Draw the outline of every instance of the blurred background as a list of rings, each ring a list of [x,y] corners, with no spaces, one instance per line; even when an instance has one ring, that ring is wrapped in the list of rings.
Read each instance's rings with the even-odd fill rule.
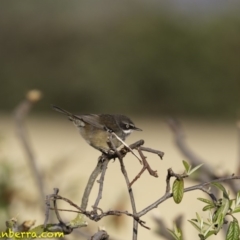
[[[96,1],[59,1],[28,0],[22,1],[2,0],[0,6],[0,157],[1,168],[0,177],[2,202],[0,212],[2,221],[0,227],[4,228],[5,219],[18,215],[20,220],[36,219],[39,224],[43,222],[44,214],[40,209],[38,213],[32,212],[39,197],[31,171],[27,164],[24,151],[16,136],[12,112],[30,89],[39,89],[44,97],[35,106],[27,121],[27,126],[31,143],[38,160],[38,165],[43,178],[46,193],[52,193],[52,187],[60,187],[60,193],[76,202],[80,202],[80,198],[90,172],[94,167],[99,153],[88,146],[66,119],[51,110],[50,104],[55,104],[75,113],[122,113],[130,116],[139,127],[145,130],[141,133],[135,133],[129,142],[143,138],[148,146],[165,152],[165,160],[161,162],[153,156],[153,165],[161,176],[157,180],[145,174],[136,186],[136,199],[140,199],[139,210],[154,201],[164,193],[166,169],[172,166],[175,170],[183,171],[181,161],[183,157],[174,144],[172,133],[165,121],[166,117],[177,117],[184,125],[190,146],[207,160],[220,173],[235,172],[238,155],[238,141],[235,123],[239,116],[240,88],[240,70],[239,66],[240,46],[240,1],[206,0],[180,0],[158,1],[154,0],[124,1],[112,1],[108,0]],[[128,197],[117,161],[109,168],[109,175],[117,181],[105,186],[112,199],[103,203],[106,208],[128,208]],[[186,199],[185,205],[177,206],[171,201],[164,203],[164,209],[156,209],[156,214],[162,214],[170,229],[177,212],[184,213],[185,220],[195,217],[194,213],[202,208],[201,203],[188,214],[189,204]],[[152,231],[140,230],[140,239],[163,239],[154,232],[154,223],[150,215],[147,219]],[[128,228],[113,230],[111,234],[118,239],[131,239],[131,219]],[[143,196],[142,191],[144,183],[148,188],[157,184],[163,186],[159,194],[155,191]],[[132,159],[129,172],[132,178],[136,175],[135,166],[138,160]],[[115,174],[119,174],[119,181],[115,179]],[[99,224],[92,226],[94,232]],[[189,201],[195,201],[195,194]],[[187,224],[186,229],[193,228]],[[187,236],[191,239],[191,231]],[[124,225],[122,221],[119,226]]]
[[[17,2],[11,1],[1,1],[0,18],[1,39],[0,74],[1,81],[0,96],[0,109],[7,111],[11,110],[19,100],[24,92],[31,88],[40,88],[44,94],[44,98],[37,110],[49,112],[49,103],[57,103],[76,111],[96,112],[126,112],[156,115],[170,114],[197,115],[202,117],[211,116],[235,117],[240,99],[239,90],[239,79],[240,75],[239,64],[240,47],[239,6],[238,1],[192,1],[188,0],[157,1],[95,1],[31,1]]]

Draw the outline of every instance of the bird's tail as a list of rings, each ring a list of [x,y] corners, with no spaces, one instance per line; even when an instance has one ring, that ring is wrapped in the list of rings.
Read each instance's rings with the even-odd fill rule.
[[[52,108],[56,111],[68,116],[71,121],[76,117],[71,113],[57,106],[53,105],[52,104]]]

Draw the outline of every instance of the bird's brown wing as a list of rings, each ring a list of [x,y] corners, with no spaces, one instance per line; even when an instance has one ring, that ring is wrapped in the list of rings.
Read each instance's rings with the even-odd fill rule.
[[[52,105],[52,108],[55,110],[68,116],[71,121],[78,120],[80,120],[96,128],[101,129],[106,131],[108,130],[104,124],[103,126],[100,122],[99,124],[99,116],[96,114],[78,115],[73,114],[69,112],[64,109],[54,105]]]
[[[73,116],[80,120],[81,120],[86,123],[96,128],[101,129],[106,131],[108,130],[105,125],[101,124],[99,121],[99,116],[95,114],[89,114],[87,115],[79,115],[81,116],[73,115]]]

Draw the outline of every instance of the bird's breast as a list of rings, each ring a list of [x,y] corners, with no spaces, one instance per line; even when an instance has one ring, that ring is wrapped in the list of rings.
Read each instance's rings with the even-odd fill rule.
[[[90,125],[85,124],[85,126],[84,127],[80,127],[79,129],[81,136],[85,139],[87,143],[94,147],[94,148],[99,149],[109,150],[108,142],[109,140],[110,133],[101,129],[96,128]],[[122,144],[117,138],[113,136],[112,139],[112,141],[116,148],[122,145]],[[121,136],[120,136],[117,134],[123,141],[125,139]]]

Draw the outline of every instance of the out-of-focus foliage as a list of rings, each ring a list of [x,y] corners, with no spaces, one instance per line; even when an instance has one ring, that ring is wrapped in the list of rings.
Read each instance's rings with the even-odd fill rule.
[[[12,187],[12,175],[11,177],[12,172],[11,169],[3,159],[1,157],[0,162],[0,211],[1,219],[4,219],[9,217],[9,207],[12,199],[14,195],[14,191]],[[0,222],[0,228],[1,230],[3,226],[3,222]]]
[[[184,15],[163,6],[156,9],[153,5],[138,1],[129,3],[124,1],[115,2],[105,1],[90,3],[79,1],[2,1],[0,9],[0,44],[1,48],[0,61],[0,109],[10,110],[15,105],[26,91],[32,88],[40,88],[44,93],[45,97],[38,109],[49,110],[49,103],[59,104],[72,110],[84,112],[124,112],[129,111],[138,113],[199,115],[234,116],[238,112],[240,97],[239,91],[240,85],[240,70],[239,66],[240,46],[240,18],[238,12],[224,12],[205,19],[200,17],[194,17],[194,12],[190,15]]]

